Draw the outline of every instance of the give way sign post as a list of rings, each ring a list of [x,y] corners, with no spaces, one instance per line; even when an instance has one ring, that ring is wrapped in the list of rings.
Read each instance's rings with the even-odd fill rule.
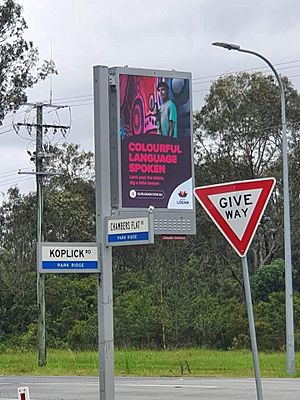
[[[224,236],[241,258],[246,302],[249,326],[257,395],[257,400],[263,400],[262,386],[259,366],[258,353],[255,329],[250,285],[247,259],[246,255],[253,238],[261,219],[276,182],[275,178],[259,179],[226,183],[194,188],[194,195],[219,229]]]

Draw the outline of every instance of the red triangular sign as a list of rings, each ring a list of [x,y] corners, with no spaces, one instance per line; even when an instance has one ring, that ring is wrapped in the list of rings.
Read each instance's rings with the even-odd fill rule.
[[[259,179],[226,183],[194,188],[194,193],[197,199],[225,237],[238,254],[242,257],[246,255],[264,211],[276,182],[274,178]]]

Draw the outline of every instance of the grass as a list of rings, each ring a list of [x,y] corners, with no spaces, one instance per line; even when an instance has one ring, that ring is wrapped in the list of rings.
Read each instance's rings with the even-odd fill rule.
[[[142,350],[115,350],[115,374],[121,376],[178,376],[223,377],[253,377],[252,357],[251,352],[245,350],[231,351],[220,351],[196,349],[183,349],[181,350],[158,351]],[[0,375],[49,375],[53,376],[84,375],[98,375],[98,352],[74,352],[70,350],[49,350],[47,356],[47,365],[41,368],[37,366],[37,352],[29,352],[8,350],[0,353]],[[286,370],[286,357],[284,353],[260,353],[260,362],[261,376],[266,377],[287,377]],[[300,360],[300,353],[296,353],[296,367]],[[300,378],[300,371],[295,376]]]

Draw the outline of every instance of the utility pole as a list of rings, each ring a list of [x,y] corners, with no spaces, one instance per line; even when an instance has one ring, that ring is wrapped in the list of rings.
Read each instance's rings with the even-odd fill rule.
[[[45,366],[47,361],[46,352],[46,324],[45,291],[45,274],[39,273],[39,267],[42,255],[40,254],[41,244],[44,240],[42,227],[43,211],[43,178],[46,176],[61,175],[58,173],[50,173],[43,170],[44,151],[43,146],[43,128],[64,129],[69,129],[70,126],[61,125],[59,126],[55,125],[43,124],[43,107],[48,107],[61,108],[61,105],[57,106],[51,104],[37,103],[35,104],[26,104],[29,105],[33,105],[36,109],[36,124],[24,123],[18,123],[17,126],[35,127],[36,129],[35,172],[19,172],[19,174],[32,174],[36,175],[36,202],[37,206],[36,217],[36,246],[37,255],[36,259],[37,273],[37,298],[38,320],[38,366],[41,367]]]
[[[37,224],[36,228],[37,236],[37,296],[38,318],[38,366],[41,367],[46,365],[46,328],[45,305],[45,274],[41,274],[39,271],[39,265],[41,256],[40,253],[41,243],[43,240],[42,224],[43,206],[43,176],[41,175],[43,163],[43,159],[42,155],[43,151],[43,105],[37,103],[36,110],[36,120],[37,124],[36,131],[36,157],[35,161],[36,167],[37,209]]]

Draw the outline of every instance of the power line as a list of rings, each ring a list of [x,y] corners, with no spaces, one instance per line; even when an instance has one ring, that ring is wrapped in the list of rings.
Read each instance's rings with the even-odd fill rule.
[[[204,89],[194,90],[191,92],[195,93],[204,92],[208,92],[210,88],[206,88]]]
[[[246,72],[256,70],[255,68],[242,71],[244,70],[234,72],[230,72],[218,75],[213,75],[210,77],[217,77],[215,78],[226,76],[237,74],[242,72]],[[194,85],[199,85],[207,83],[211,83],[215,81],[216,80],[205,80],[207,81],[195,82],[194,81]],[[299,68],[300,66],[300,64],[293,67],[289,67],[292,68]],[[281,70],[286,68],[277,68],[277,70]],[[294,76],[286,76],[289,78],[296,77]],[[194,79],[198,79],[200,78],[196,78]],[[207,79],[209,77],[208,75]],[[266,68],[268,67],[263,67]],[[297,74],[296,76],[298,76]]]
[[[28,177],[25,177],[27,178],[23,178],[16,181],[15,179],[13,180],[12,180],[5,182],[0,182],[0,187],[3,187],[16,185],[25,181],[27,181],[32,178]]]
[[[0,175],[10,173],[15,171],[15,169],[11,169],[13,170],[9,170],[1,172],[0,171]]]
[[[0,129],[4,128],[8,126],[10,126],[10,124],[8,125],[3,125],[3,121],[7,122],[5,120],[13,117],[14,116],[26,113],[29,110],[23,110],[25,111],[14,112],[16,111],[11,111],[3,118],[2,123],[0,126]]]
[[[88,101],[93,99],[93,95],[88,96],[90,97],[84,97],[81,99],[76,99],[68,101],[69,105],[73,103],[83,102]]]
[[[10,132],[13,131],[13,128],[10,128],[10,129],[0,132],[0,135],[2,135]]]
[[[75,100],[70,102],[72,103],[76,103],[70,105],[71,108],[76,107],[92,105],[94,103],[88,103],[82,104],[77,102],[81,102],[88,100],[87,97],[90,97],[91,100],[93,100],[93,95],[83,95],[81,96],[75,96],[67,97],[66,99],[70,98],[79,99],[82,97],[82,100]],[[254,68],[252,69],[244,70],[215,75],[206,76],[207,78],[210,77],[218,77],[235,74],[240,72],[244,72],[254,70],[258,68]],[[193,90],[194,93],[204,92],[208,92],[210,88],[204,88],[206,89],[201,89]],[[199,82],[195,82],[194,85],[196,85],[208,83],[212,83],[215,81],[213,80],[209,80],[207,81]],[[287,76],[289,79],[292,78],[299,77],[300,75],[299,73],[299,75]],[[197,79],[201,79],[199,78],[194,78],[193,81]],[[293,67],[300,67],[300,63],[299,65]],[[264,68],[268,68],[266,67],[261,67]],[[60,99],[55,99],[58,100]]]
[[[95,103],[87,103],[85,104],[76,104],[71,106],[72,108],[75,107],[86,106],[90,106],[94,104]]]
[[[54,99],[55,101],[66,100],[77,98],[86,97],[90,97],[93,95],[91,94],[88,94],[84,95],[80,95],[67,97],[59,98]]]
[[[266,69],[269,67],[265,66],[261,66],[263,67],[257,67],[241,70],[229,72],[225,74],[221,73],[222,74],[209,75],[205,75],[195,78],[192,79],[192,81],[201,80],[211,78],[238,73],[241,72],[253,71],[259,69]],[[62,100],[71,100],[67,102],[76,102],[76,100],[72,101],[72,99],[83,99],[77,101],[85,101],[84,98],[93,98],[93,94],[84,94],[82,95],[70,96],[58,98],[55,98],[54,101],[58,102]],[[276,66],[284,65],[288,64],[299,63],[300,59],[295,59],[297,60],[293,60],[274,64]],[[279,68],[277,69],[285,69],[296,68],[300,67],[300,64],[292,66]],[[206,82],[210,84],[211,81]]]
[[[247,69],[229,72],[224,74],[206,75],[205,75],[195,78],[192,79],[193,81],[217,77],[225,75],[235,74],[237,73],[251,71],[262,69],[267,69],[270,67],[266,66],[261,66],[259,67],[249,68]],[[274,66],[296,63],[300,62],[300,58],[296,60],[290,61],[274,64]],[[279,69],[286,69],[293,68],[296,66],[292,66],[290,67],[276,68]]]
[[[14,176],[18,174],[18,172],[14,170],[14,171],[13,173],[3,174],[0,178],[0,182],[4,181],[3,180],[3,179],[5,180],[10,177]]]
[[[54,99],[55,101],[70,100],[71,105],[68,106],[69,108],[85,106],[90,106],[94,104],[91,102],[83,103],[89,100],[93,100],[93,94],[82,94],[84,95],[68,96]],[[244,70],[234,71],[222,74],[208,75],[203,75],[199,77],[193,78],[194,85],[201,85],[207,83],[213,83],[215,80],[205,80],[203,79],[216,78],[234,74],[242,72],[253,71],[259,69],[265,69],[269,67],[264,66],[262,67],[258,67],[246,69]],[[281,70],[286,69],[296,68],[300,67],[299,63],[300,59],[293,60],[274,64],[276,66],[292,64],[297,64],[295,65],[291,65],[277,69]],[[0,131],[0,135],[12,132],[13,131],[12,124],[0,126]],[[194,93],[208,92],[210,88],[206,88],[202,89],[194,89],[193,92]],[[28,108],[27,110],[17,112],[13,112],[12,116],[23,114],[28,112]],[[295,74],[297,75],[288,76],[287,75],[288,79],[300,77],[300,74]],[[7,115],[3,120],[4,121],[11,116]],[[29,139],[24,137],[18,133],[18,135],[24,139]],[[58,103],[58,108],[62,108],[62,105]],[[4,128],[9,128],[2,131],[1,130]],[[51,110],[46,113],[52,112]]]

